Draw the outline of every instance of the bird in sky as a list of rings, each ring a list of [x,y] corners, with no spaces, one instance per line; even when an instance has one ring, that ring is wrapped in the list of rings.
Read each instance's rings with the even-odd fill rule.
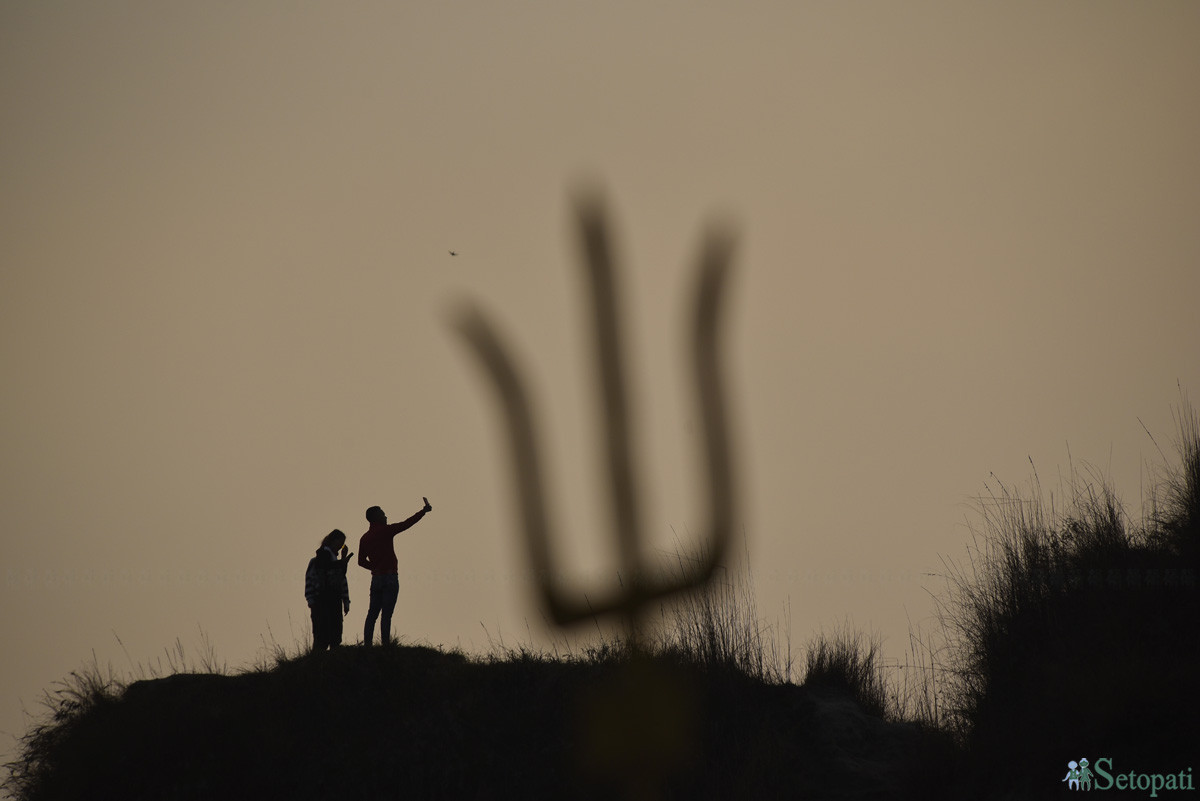
[[[448,251],[451,256],[457,256],[458,254],[456,251],[450,250]]]

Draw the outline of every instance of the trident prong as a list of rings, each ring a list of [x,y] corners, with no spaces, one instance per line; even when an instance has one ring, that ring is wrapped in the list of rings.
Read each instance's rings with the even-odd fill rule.
[[[727,553],[736,512],[732,458],[717,345],[722,293],[728,273],[733,241],[728,231],[713,225],[705,235],[700,254],[692,322],[692,368],[702,424],[710,508],[709,539],[689,569],[670,579],[642,569],[636,478],[631,448],[632,434],[621,351],[616,274],[602,205],[594,194],[588,192],[577,203],[578,220],[591,292],[599,385],[604,407],[604,437],[620,568],[631,580],[619,591],[595,598],[562,586],[553,567],[545,493],[531,403],[511,352],[494,326],[479,309],[470,304],[458,316],[454,326],[473,349],[493,385],[507,420],[516,487],[528,551],[542,602],[552,620],[560,626],[595,617],[614,615],[624,618],[631,643],[637,647],[640,615],[653,600],[703,588]]]

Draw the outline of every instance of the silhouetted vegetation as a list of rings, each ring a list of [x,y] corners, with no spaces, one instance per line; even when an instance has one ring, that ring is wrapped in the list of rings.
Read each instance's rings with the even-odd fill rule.
[[[895,715],[898,711],[895,700],[889,691],[888,683],[880,655],[881,643],[878,638],[866,638],[843,630],[830,635],[822,636],[809,648],[806,659],[805,685],[834,688],[854,699],[867,713],[882,718]]]
[[[1180,415],[1180,465],[1159,477],[1142,522],[1132,521],[1110,485],[1073,476],[1065,509],[1044,494],[1036,478],[1027,499],[1002,487],[982,504],[985,529],[973,553],[972,571],[952,571],[950,592],[942,606],[952,648],[949,652],[953,674],[948,722],[966,746],[975,772],[997,765],[1023,766],[1005,773],[1012,787],[1045,787],[1052,773],[1062,773],[1069,755],[1107,755],[1146,772],[1172,772],[1190,766],[1200,748],[1200,701],[1195,674],[1200,662],[1200,627],[1196,626],[1200,483],[1200,442],[1196,413],[1186,405]]]
[[[661,607],[659,625],[651,642],[652,650],[710,670],[717,669],[734,670],[767,683],[786,683],[792,680],[793,658],[789,640],[781,643],[776,636],[777,630],[767,626],[758,615],[748,558],[742,558],[738,571],[732,574],[725,568],[719,569],[705,591],[686,594]],[[667,571],[681,577],[695,570],[679,547]]]

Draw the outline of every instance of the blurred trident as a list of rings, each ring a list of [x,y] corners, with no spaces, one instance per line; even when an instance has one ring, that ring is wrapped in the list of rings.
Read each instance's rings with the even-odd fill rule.
[[[606,597],[591,598],[582,590],[564,586],[551,558],[550,533],[537,434],[530,402],[510,350],[481,311],[469,305],[456,319],[456,328],[471,346],[489,376],[507,420],[516,485],[529,555],[542,603],[551,618],[559,627],[599,616],[617,617],[624,623],[631,647],[638,650],[641,618],[651,604],[674,594],[702,590],[727,552],[736,508],[725,397],[722,392],[717,341],[722,296],[732,249],[732,235],[715,225],[707,231],[700,252],[692,321],[691,361],[706,455],[710,522],[707,542],[702,544],[689,570],[666,578],[644,568],[640,546],[642,537],[637,478],[631,447],[634,437],[623,364],[616,269],[602,203],[594,192],[587,192],[577,201],[577,218],[583,247],[584,265],[591,291],[599,387],[603,400],[605,445],[620,573],[631,580]]]

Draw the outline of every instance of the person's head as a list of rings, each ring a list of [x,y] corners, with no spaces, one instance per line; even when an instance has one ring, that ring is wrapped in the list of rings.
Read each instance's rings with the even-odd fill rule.
[[[387,520],[386,516],[382,509],[378,506],[372,506],[366,510],[366,519],[373,524],[386,524]]]
[[[333,551],[339,550],[346,543],[346,537],[344,533],[337,529],[335,529],[324,537],[321,543],[321,547],[326,547]]]

